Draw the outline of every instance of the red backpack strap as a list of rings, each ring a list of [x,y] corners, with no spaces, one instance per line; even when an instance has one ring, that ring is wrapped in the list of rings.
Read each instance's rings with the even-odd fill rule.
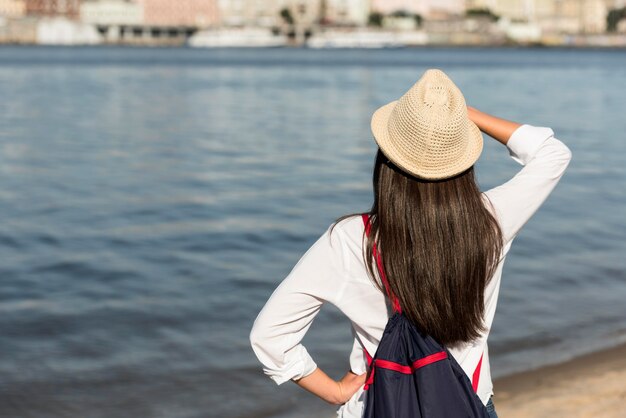
[[[481,366],[484,353],[484,351],[480,358],[477,366],[473,374],[472,385],[475,392],[477,392],[480,374]]]
[[[378,270],[382,279],[384,285],[388,295],[391,295],[393,306],[393,310],[397,312],[401,313],[402,311],[399,301],[392,293],[385,274],[384,271],[381,257],[377,250],[376,243],[373,243],[373,252],[377,262]],[[369,222],[369,214],[362,214],[362,218],[365,226],[365,231],[368,237],[370,233],[371,225]]]

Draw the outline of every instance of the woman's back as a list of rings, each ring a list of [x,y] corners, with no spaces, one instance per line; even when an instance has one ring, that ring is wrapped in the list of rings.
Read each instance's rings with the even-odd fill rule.
[[[364,226],[359,215],[340,221],[330,235],[330,226],[301,258],[290,273],[272,294],[255,321],[250,336],[253,350],[263,365],[263,371],[279,385],[290,379],[298,379],[313,372],[317,365],[301,342],[322,304],[327,301],[337,306],[351,321],[354,340],[350,361],[351,371],[359,375],[366,371],[366,359],[362,347],[374,354],[391,311],[389,301],[373,284],[368,276],[362,255],[364,240]],[[487,340],[497,306],[503,263],[515,236],[546,199],[561,178],[571,159],[571,152],[565,144],[555,137],[552,129],[525,124],[517,128],[508,141],[507,148],[512,159],[524,166],[513,178],[501,185],[488,190],[482,194],[485,204],[494,214],[502,230],[505,242],[500,263],[486,286],[484,297],[485,309],[484,322],[488,329],[477,341],[448,348],[470,378],[482,354],[482,363],[477,393],[485,405],[493,393]],[[338,415],[345,417],[360,417],[363,409],[363,389],[339,408]]]

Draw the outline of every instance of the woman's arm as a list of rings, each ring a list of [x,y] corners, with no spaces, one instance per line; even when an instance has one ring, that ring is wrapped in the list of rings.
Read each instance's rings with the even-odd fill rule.
[[[470,106],[467,106],[468,111],[468,115],[471,121],[475,123],[481,131],[487,134],[500,142],[504,145],[506,145],[513,132],[522,124],[493,116],[478,110]]]
[[[350,372],[338,382],[327,376],[317,365],[304,346],[301,341],[324,303],[328,302],[337,305],[345,288],[348,264],[349,250],[341,238],[342,230],[337,227],[331,236],[329,229],[312,245],[300,259],[289,274],[274,291],[255,319],[249,337],[254,352],[262,364],[264,372],[279,385],[291,380],[328,402],[334,404],[344,404],[365,382],[365,374],[359,376]]]
[[[523,166],[514,176],[506,182],[484,192],[496,210],[506,243],[511,241],[518,233],[524,224],[530,219],[551,193],[563,175],[570,162],[572,154],[569,148],[561,141],[554,136],[554,131],[549,127],[521,124],[492,116],[468,106],[468,117],[483,131],[506,146],[510,156],[514,161]]]

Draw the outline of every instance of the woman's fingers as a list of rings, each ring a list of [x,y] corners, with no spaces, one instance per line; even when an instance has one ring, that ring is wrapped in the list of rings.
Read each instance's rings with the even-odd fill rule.
[[[365,384],[367,373],[364,373],[359,375],[355,374],[350,370],[341,380],[341,386],[343,391],[344,401],[345,403]]]

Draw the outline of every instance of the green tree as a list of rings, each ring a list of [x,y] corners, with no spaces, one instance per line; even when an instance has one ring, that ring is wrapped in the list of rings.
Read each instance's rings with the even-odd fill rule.
[[[281,9],[280,11],[280,15],[284,22],[290,25],[292,25],[294,22],[293,16],[292,15],[290,9],[285,7],[286,8]]]
[[[390,16],[395,17],[408,17],[412,15],[408,12],[408,11],[400,9],[401,10],[396,10],[390,14]]]
[[[619,9],[611,9],[607,14],[606,20],[607,24],[606,28],[607,32],[614,32],[617,30],[617,26],[620,20],[626,18],[626,7]]]
[[[423,22],[423,18],[419,13],[418,15],[417,13],[413,15],[414,19],[415,19],[415,23],[417,27],[421,27]]]
[[[490,18],[493,22],[499,20],[499,16],[495,14],[488,8],[471,8],[466,10],[466,17],[480,17],[482,16]]]
[[[381,27],[382,25],[383,17],[382,13],[378,12],[373,12],[369,14],[368,19],[368,25],[370,26],[374,26]]]

